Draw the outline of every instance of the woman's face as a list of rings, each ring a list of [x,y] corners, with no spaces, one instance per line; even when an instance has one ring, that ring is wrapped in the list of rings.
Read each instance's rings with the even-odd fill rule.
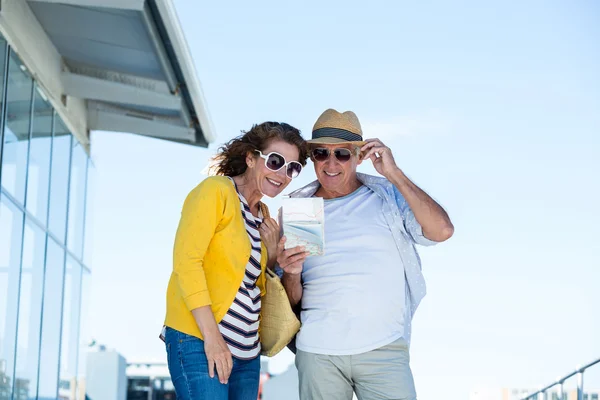
[[[288,168],[286,165],[277,171],[273,171],[265,166],[268,161],[262,158],[258,152],[252,155],[249,154],[246,161],[249,167],[249,171],[251,175],[256,181],[256,185],[258,189],[262,194],[272,198],[280,194],[290,183],[291,179],[286,173]],[[293,161],[299,162],[299,149],[294,145],[279,139],[274,139],[268,144],[266,148],[261,151],[263,156],[268,156],[271,152],[275,152],[284,157],[286,163]]]

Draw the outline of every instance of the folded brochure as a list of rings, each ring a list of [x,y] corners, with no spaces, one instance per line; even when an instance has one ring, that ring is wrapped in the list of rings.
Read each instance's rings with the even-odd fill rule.
[[[320,255],[324,255],[324,203],[322,198],[284,198],[279,213],[280,226],[282,230],[282,234],[286,236],[285,249],[292,248],[298,246],[304,246],[311,256]]]

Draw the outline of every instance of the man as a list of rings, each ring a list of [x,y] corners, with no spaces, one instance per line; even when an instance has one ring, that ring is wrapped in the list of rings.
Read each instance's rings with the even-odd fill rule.
[[[292,193],[291,197],[323,197],[325,206],[325,255],[309,257],[300,248],[284,249],[285,238],[280,244],[278,262],[283,271],[282,280],[292,306],[301,305],[302,327],[296,338],[296,365],[299,370],[300,400],[351,400],[354,392],[359,399],[417,399],[409,363],[409,349],[412,317],[425,293],[425,283],[415,244],[430,245],[447,240],[453,233],[453,226],[446,212],[434,200],[407,178],[397,165],[390,149],[378,139],[363,140],[361,126],[355,114],[349,111],[341,113],[329,108],[315,122],[310,142],[311,155],[318,180]],[[383,178],[357,173],[357,167],[363,160],[371,160],[376,170]]]

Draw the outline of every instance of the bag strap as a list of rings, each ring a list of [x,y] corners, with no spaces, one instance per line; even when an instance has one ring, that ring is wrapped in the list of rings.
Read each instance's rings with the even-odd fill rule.
[[[270,268],[266,268],[265,271],[267,279],[268,278],[273,279],[280,280],[279,276],[272,270]]]
[[[270,218],[270,215],[268,207],[263,203],[259,201],[259,206],[261,210],[263,217],[263,219]],[[280,280],[279,279],[279,277],[275,272],[268,268],[266,268],[266,274],[267,278]]]
[[[270,215],[268,207],[263,203],[261,202],[259,202],[259,206],[263,215],[263,219],[267,219],[270,218]]]

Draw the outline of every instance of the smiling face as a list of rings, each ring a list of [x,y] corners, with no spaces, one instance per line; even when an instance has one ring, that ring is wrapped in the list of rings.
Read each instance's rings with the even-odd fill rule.
[[[312,157],[317,178],[321,186],[318,194],[325,198],[333,198],[345,196],[351,193],[360,186],[356,173],[357,167],[362,161],[357,154],[355,145],[342,143],[343,144],[315,144],[311,146],[311,151],[317,148],[324,148],[330,151],[329,157],[323,161],[316,160]],[[342,148],[350,150],[351,154],[350,159],[344,162],[338,160],[334,154],[334,150]]]
[[[266,161],[257,153],[247,155],[246,162],[248,166],[248,178],[256,184],[256,188],[263,194],[271,198],[275,197],[283,191],[289,184],[292,180],[286,174],[287,167],[284,167],[275,172],[266,167]],[[272,152],[278,153],[284,157],[286,162],[295,161],[299,160],[299,149],[294,145],[282,140],[274,139],[265,148],[261,150],[262,154],[266,156]]]

